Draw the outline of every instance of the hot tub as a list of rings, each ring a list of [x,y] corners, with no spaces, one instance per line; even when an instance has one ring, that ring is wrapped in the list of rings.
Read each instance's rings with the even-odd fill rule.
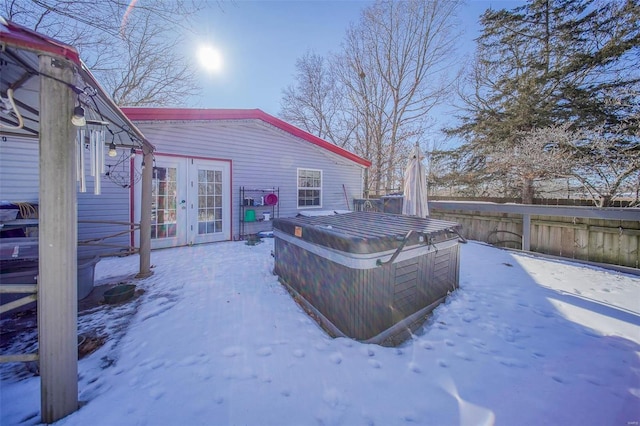
[[[457,223],[433,219],[374,212],[353,212],[331,216],[280,218],[274,220],[275,253],[275,272],[293,294],[330,335],[350,337],[360,341],[389,345],[395,345],[408,337],[410,333],[422,324],[428,313],[458,287],[459,265],[458,232],[461,226]]]

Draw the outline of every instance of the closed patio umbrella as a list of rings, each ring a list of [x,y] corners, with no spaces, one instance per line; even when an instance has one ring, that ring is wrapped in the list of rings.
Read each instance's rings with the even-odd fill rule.
[[[404,197],[402,214],[406,215],[410,215],[422,217],[426,217],[429,215],[427,197],[426,168],[422,162],[424,157],[418,145],[416,145],[413,153],[408,163],[404,176],[404,189],[403,193]]]

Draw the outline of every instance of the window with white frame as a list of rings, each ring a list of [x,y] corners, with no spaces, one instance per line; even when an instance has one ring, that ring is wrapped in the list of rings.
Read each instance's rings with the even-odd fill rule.
[[[322,170],[306,169],[297,168],[298,196],[298,208],[313,207],[322,207]]]

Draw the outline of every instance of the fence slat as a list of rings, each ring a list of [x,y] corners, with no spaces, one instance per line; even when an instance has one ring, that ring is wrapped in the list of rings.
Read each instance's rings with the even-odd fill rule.
[[[602,209],[581,207],[510,205],[486,203],[458,202],[446,202],[430,202],[431,217],[459,222],[463,227],[463,235],[468,238],[493,243],[497,242],[496,236],[502,231],[519,234],[523,232],[523,216],[529,214],[531,219],[530,250],[545,254],[557,255],[580,260],[618,265],[636,268],[640,266],[640,219],[640,208],[606,208]]]

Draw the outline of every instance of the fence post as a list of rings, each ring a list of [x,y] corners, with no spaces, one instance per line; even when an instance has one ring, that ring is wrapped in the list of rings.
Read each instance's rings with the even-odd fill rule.
[[[531,221],[531,215],[524,213],[523,216],[523,221],[522,244],[522,250],[526,251],[530,251]]]

